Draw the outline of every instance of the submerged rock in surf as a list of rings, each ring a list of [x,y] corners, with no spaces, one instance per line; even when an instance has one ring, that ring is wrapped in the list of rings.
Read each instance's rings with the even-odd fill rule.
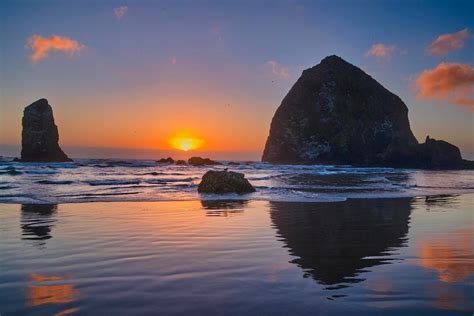
[[[175,162],[174,159],[173,159],[170,157],[166,158],[162,158],[156,162],[164,164],[167,164],[165,163],[172,164]]]
[[[219,165],[222,163],[215,161],[214,161],[208,158],[196,157],[190,157],[192,158],[188,159],[188,164],[194,166],[214,165]]]

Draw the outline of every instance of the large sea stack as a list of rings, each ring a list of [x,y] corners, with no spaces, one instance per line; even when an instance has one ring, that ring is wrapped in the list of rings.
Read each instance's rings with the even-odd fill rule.
[[[333,55],[322,60],[320,64],[304,71],[301,76],[285,97],[274,115],[262,159],[263,161],[273,163],[308,164],[347,164],[367,166],[383,166],[429,168],[464,168],[468,162],[462,160],[459,149],[455,146],[443,141],[436,141],[431,139],[424,144],[419,144],[410,128],[407,107],[399,97],[388,90],[359,68],[352,65],[341,58]]]
[[[53,112],[51,107],[46,99],[39,99],[25,108],[22,121],[22,148],[20,161],[25,162],[63,162],[72,161],[62,150],[58,144],[59,138],[58,129],[54,121]]]

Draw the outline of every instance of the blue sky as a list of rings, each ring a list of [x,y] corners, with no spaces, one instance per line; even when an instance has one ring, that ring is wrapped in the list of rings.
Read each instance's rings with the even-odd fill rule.
[[[459,146],[466,157],[474,158],[474,127],[472,106],[460,106],[447,97],[417,98],[416,78],[424,71],[433,69],[442,63],[463,64],[470,72],[474,63],[473,24],[474,1],[160,1],[7,1],[1,2],[1,55],[0,144],[20,144],[22,109],[40,97],[46,97],[53,106],[61,135],[61,143],[66,146],[163,149],[167,149],[166,139],[183,130],[207,140],[208,151],[237,151],[252,152],[248,158],[258,158],[263,148],[272,115],[303,69],[316,65],[324,56],[336,54],[364,70],[390,90],[401,97],[408,107],[411,126],[420,142],[426,135],[449,141]],[[50,51],[47,56],[35,62],[31,60],[32,49],[26,43],[34,34],[46,38],[56,35],[73,40],[84,46],[79,52]],[[459,32],[466,29],[469,34],[462,46],[438,57],[429,53],[428,48],[440,35]],[[374,44],[382,44],[391,51],[387,57],[367,56],[367,52]],[[119,19],[112,10],[126,6],[126,11]],[[472,83],[467,82],[467,96],[472,99]]]

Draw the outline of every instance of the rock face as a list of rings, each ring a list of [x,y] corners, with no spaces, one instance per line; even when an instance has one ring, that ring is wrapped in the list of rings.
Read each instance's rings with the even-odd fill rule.
[[[215,165],[220,165],[221,163],[212,160],[208,158],[196,157],[192,157],[188,159],[188,164],[194,166]]]
[[[374,166],[416,167],[429,168],[436,166],[461,167],[459,158],[453,145],[438,141],[425,145],[419,145],[410,128],[407,107],[399,97],[389,91],[362,70],[335,56],[329,56],[322,60],[320,64],[304,71],[301,76],[282,101],[272,120],[270,131],[261,161],[274,163],[343,164]],[[443,156],[442,152],[450,152],[449,157]]]
[[[62,150],[58,144],[59,138],[58,130],[54,121],[53,112],[51,107],[46,99],[40,99],[25,108],[22,121],[22,148],[20,161],[25,162],[63,162],[72,161]]]
[[[225,170],[223,171],[214,171],[210,170],[204,174],[201,182],[198,186],[198,193],[213,193],[218,194],[231,193],[233,192],[243,194],[241,193],[246,193],[255,192],[255,190],[248,180],[245,178],[244,174]]]
[[[176,163],[176,165],[187,165],[186,161],[184,160],[177,160]]]

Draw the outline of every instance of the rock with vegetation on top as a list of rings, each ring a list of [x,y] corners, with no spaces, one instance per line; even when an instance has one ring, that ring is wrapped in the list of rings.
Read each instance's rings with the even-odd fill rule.
[[[205,173],[198,187],[198,193],[212,193],[216,194],[233,193],[239,193],[239,194],[255,192],[254,188],[246,178],[244,174],[225,170],[223,171],[216,171],[210,170]]]
[[[388,90],[359,68],[334,55],[323,59],[320,64],[305,70],[286,96],[277,110],[272,120],[269,134],[262,157],[263,161],[272,163],[309,164],[346,164],[368,166],[381,166],[431,168],[464,168],[470,163],[462,160],[456,147],[444,141],[432,141],[420,145],[411,131],[408,116],[408,108],[399,97]]]
[[[188,164],[193,166],[197,166],[214,165],[219,165],[222,163],[215,161],[214,161],[208,158],[196,157],[190,157],[192,158],[188,159]]]
[[[62,150],[59,145],[59,136],[58,129],[54,122],[53,111],[47,100],[43,98],[31,104],[24,109],[22,123],[22,148],[20,161],[25,162],[67,162],[72,161]]]

